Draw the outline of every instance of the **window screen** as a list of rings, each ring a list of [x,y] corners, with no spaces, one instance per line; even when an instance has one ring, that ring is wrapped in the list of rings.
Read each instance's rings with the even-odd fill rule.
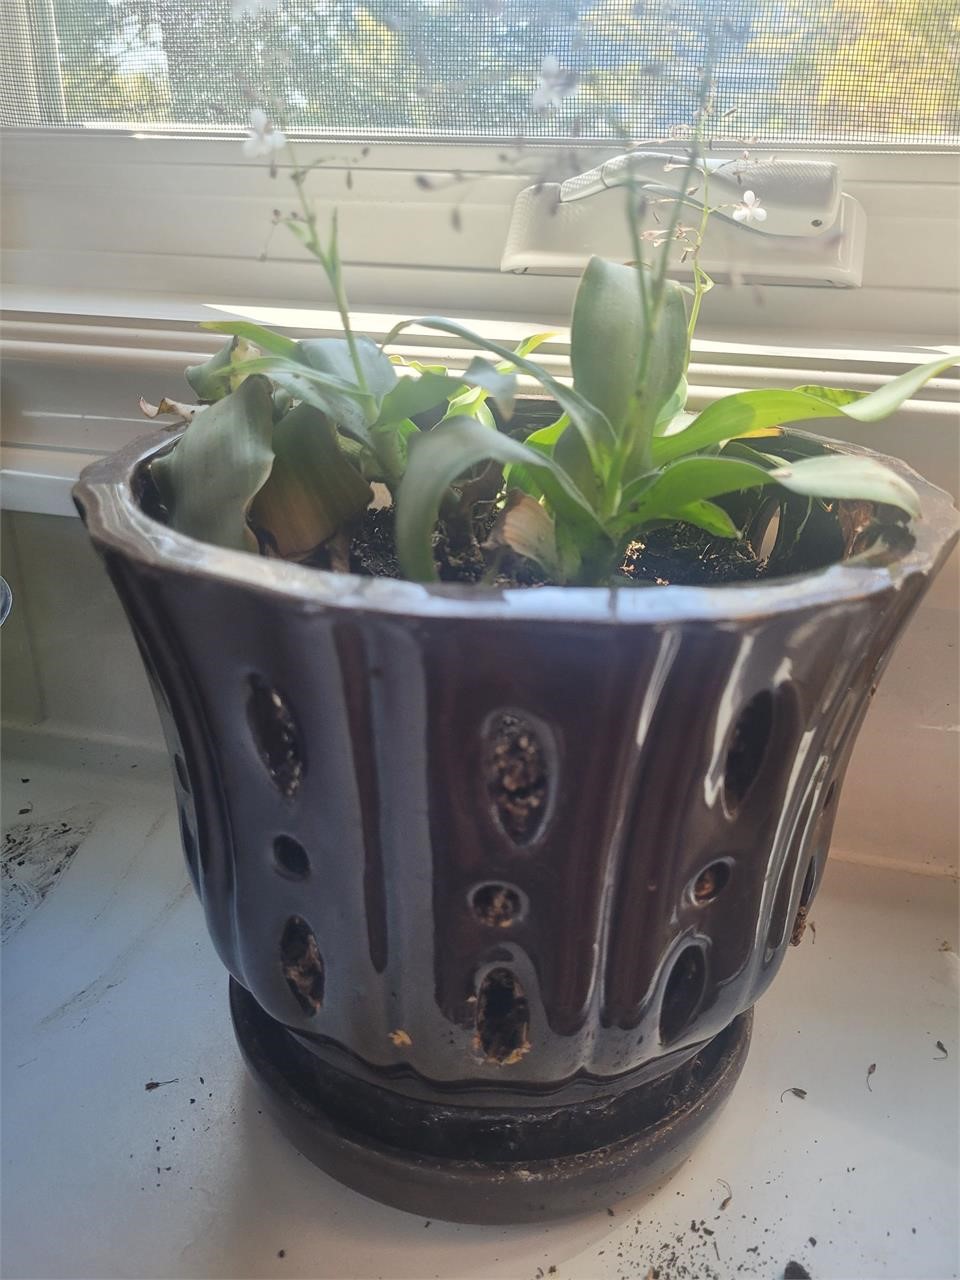
[[[715,133],[746,142],[949,142],[960,136],[960,0],[276,0],[5,0],[11,7],[3,36],[2,122],[12,125],[241,128],[252,106],[260,106],[287,129],[336,135],[416,138],[638,140],[661,137],[692,119],[699,70],[710,42],[716,79]]]

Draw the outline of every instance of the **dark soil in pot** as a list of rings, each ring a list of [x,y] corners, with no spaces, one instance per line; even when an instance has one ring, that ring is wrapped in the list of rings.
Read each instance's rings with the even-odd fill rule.
[[[629,548],[622,567],[623,586],[632,583],[655,585],[717,585],[726,582],[757,580],[767,572],[767,565],[747,543],[714,538],[693,526],[680,524],[669,529],[655,530]],[[514,557],[491,570],[480,549],[489,530],[490,520],[476,530],[473,548],[467,553],[452,554],[443,529],[437,536],[435,551],[440,579],[444,582],[501,587],[533,587],[556,584],[532,562]],[[390,508],[369,511],[350,543],[350,571],[365,576],[402,578],[393,540],[394,511]],[[329,557],[322,552],[312,561],[317,567],[330,568]]]
[[[718,586],[805,571],[873,549],[906,548],[912,540],[900,513],[891,508],[878,509],[872,503],[840,502],[808,510],[806,503],[790,499],[779,502],[762,493],[751,504],[750,537],[739,540],[718,538],[684,522],[650,531],[628,547],[616,585],[684,586]],[[478,522],[471,545],[454,552],[441,524],[435,543],[435,554],[440,581],[501,588],[556,585],[535,563],[512,556],[491,568],[481,548],[494,520],[490,516]],[[350,541],[349,571],[362,576],[403,578],[394,544],[394,511],[390,507],[368,511]],[[820,541],[826,543],[814,557],[809,546],[796,546],[791,554],[776,545],[777,526],[790,518],[820,525]],[[306,562],[316,568],[331,569],[330,554],[322,547]]]

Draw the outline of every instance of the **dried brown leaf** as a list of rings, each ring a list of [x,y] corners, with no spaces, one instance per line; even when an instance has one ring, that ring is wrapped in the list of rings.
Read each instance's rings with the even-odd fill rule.
[[[559,568],[554,525],[550,516],[542,505],[529,495],[514,489],[508,496],[506,504],[489,534],[485,549],[509,548],[517,554],[533,560],[549,573],[557,573]]]
[[[153,419],[162,416],[175,416],[189,423],[202,405],[182,403],[163,397],[157,405],[151,404],[142,395],[139,399],[139,407],[144,416]]]

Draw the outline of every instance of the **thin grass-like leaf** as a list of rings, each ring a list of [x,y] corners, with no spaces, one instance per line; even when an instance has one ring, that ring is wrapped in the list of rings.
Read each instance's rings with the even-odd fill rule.
[[[494,342],[483,338],[458,323],[441,318],[429,316],[399,323],[386,337],[383,345],[387,346],[405,329],[418,326],[457,336],[480,348],[499,356],[502,361],[532,376],[549,392],[583,435],[595,468],[601,472],[605,453],[615,444],[613,431],[607,417],[574,389],[561,383],[535,362]]]
[[[928,381],[960,362],[960,355],[952,354],[911,370],[867,395],[829,388],[807,386],[794,390],[760,389],[734,394],[717,401],[703,410],[686,429],[676,434],[660,437],[653,442],[653,462],[659,466],[680,457],[728,440],[779,432],[785,424],[842,416],[863,422],[878,421],[893,412]]]
[[[209,331],[231,335],[242,338],[269,353],[296,360],[300,349],[296,341],[286,336],[249,321],[238,320],[236,321],[212,321],[202,322],[200,327]]]

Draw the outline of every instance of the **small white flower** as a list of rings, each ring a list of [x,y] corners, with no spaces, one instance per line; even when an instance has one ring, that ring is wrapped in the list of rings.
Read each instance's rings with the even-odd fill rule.
[[[742,202],[735,207],[732,215],[733,219],[739,222],[749,224],[750,222],[763,223],[767,217],[767,211],[761,207],[759,199],[752,190],[745,190]]]
[[[530,95],[529,108],[536,113],[543,113],[562,104],[563,99],[575,93],[578,85],[578,75],[576,71],[562,69],[556,56],[550,55],[543,58],[540,71],[540,81],[537,89]]]
[[[269,121],[266,112],[258,107],[250,111],[250,131],[248,137],[243,140],[242,148],[245,155],[252,158],[271,155],[285,145],[286,141],[284,133],[273,127]]]
[[[288,105],[294,109],[304,109],[308,104],[308,99],[303,93],[297,90],[292,92],[288,95]]]

